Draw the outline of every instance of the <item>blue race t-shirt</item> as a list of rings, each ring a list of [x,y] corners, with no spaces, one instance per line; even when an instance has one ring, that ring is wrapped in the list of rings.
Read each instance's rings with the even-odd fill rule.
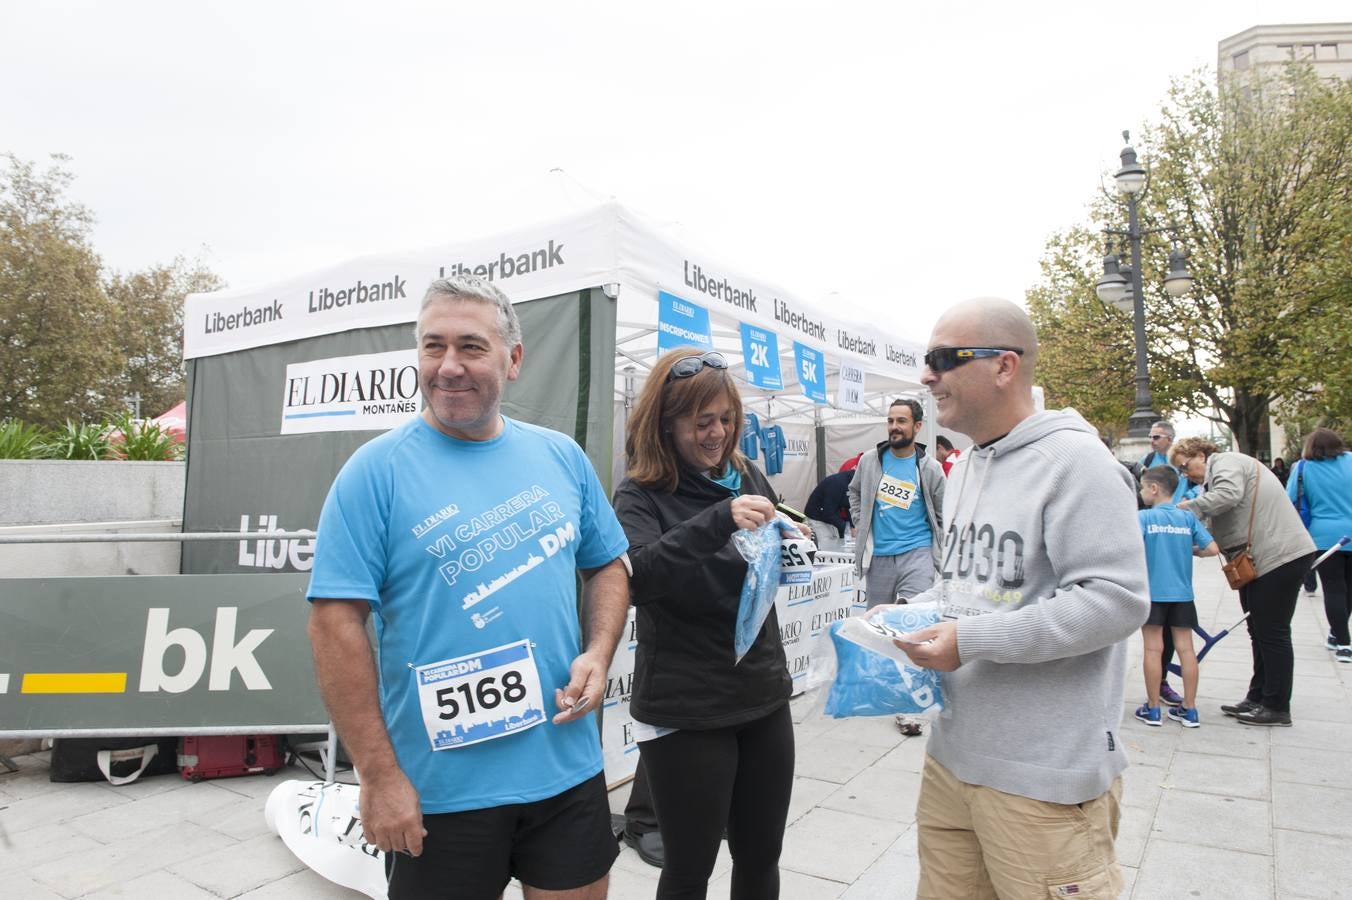
[[[1149,587],[1152,602],[1181,602],[1193,600],[1192,576],[1193,566],[1192,547],[1203,549],[1214,540],[1195,515],[1186,510],[1181,510],[1170,503],[1139,511],[1138,515],[1145,545]]]
[[[1170,465],[1167,456],[1156,451],[1152,451],[1148,458],[1143,460],[1143,464],[1142,468],[1146,469],[1162,465]]]
[[[932,535],[926,511],[926,502],[920,487],[916,454],[899,459],[886,449],[882,454],[882,474],[874,499],[875,507],[872,519],[873,553],[879,556],[891,556],[932,545]]]
[[[627,550],[627,541],[588,459],[574,442],[558,432],[506,419],[501,435],[484,443],[453,439],[430,426],[420,417],[361,446],[340,471],[322,508],[308,598],[366,599],[374,613],[381,708],[400,765],[419,793],[424,813],[441,813],[536,801],[559,794],[601,771],[602,761],[596,723],[591,715],[556,727],[554,691],[569,682],[569,666],[581,649],[575,570],[605,566]]]
[[[1171,503],[1175,505],[1184,500],[1192,500],[1199,496],[1201,492],[1201,485],[1195,484],[1180,474],[1179,483],[1174,493]]]
[[[780,474],[783,470],[783,461],[786,442],[782,427],[775,425],[763,428],[761,433],[765,454],[765,470],[768,475]]]
[[[1297,501],[1297,491],[1302,488],[1308,501],[1311,518],[1308,530],[1318,549],[1325,550],[1335,545],[1343,535],[1352,536],[1352,453],[1344,452],[1333,458],[1314,461],[1301,459],[1288,479],[1287,492],[1293,503]]]
[[[761,437],[761,430],[758,417],[752,413],[746,413],[744,417],[744,429],[739,445],[741,452],[749,459],[757,459],[758,452],[757,448]]]

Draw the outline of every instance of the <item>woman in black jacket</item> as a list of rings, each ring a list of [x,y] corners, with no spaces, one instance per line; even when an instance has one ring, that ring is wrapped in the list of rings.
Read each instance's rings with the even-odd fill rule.
[[[774,493],[766,478],[737,451],[744,416],[736,386],[721,355],[690,348],[668,352],[656,362],[629,417],[626,439],[627,476],[615,492],[615,510],[628,537],[638,641],[631,707],[666,857],[657,897],[704,897],[725,827],[733,861],[732,898],[775,898],[779,890],[778,864],[793,778],[794,738],[788,703],[791,685],[774,610],[741,663],[734,661],[735,620],[747,565],[731,539],[737,528],[753,529],[775,517]]]

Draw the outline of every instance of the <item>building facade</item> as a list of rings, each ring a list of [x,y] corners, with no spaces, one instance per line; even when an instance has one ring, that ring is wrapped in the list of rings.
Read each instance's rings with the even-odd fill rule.
[[[1347,79],[1352,77],[1352,23],[1333,23],[1329,24],[1288,24],[1255,26],[1219,41],[1217,71],[1221,77],[1253,71],[1274,70],[1292,60],[1308,61],[1322,77]]]

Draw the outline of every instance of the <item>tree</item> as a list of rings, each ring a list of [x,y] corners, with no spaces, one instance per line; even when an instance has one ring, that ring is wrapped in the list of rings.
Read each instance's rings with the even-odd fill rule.
[[[1163,235],[1149,235],[1142,252],[1151,385],[1157,408],[1182,410],[1230,427],[1242,452],[1257,452],[1261,425],[1273,409],[1318,407],[1335,397],[1352,404],[1352,363],[1348,253],[1352,220],[1352,83],[1320,81],[1307,67],[1293,64],[1278,79],[1229,82],[1216,91],[1200,72],[1174,83],[1158,122],[1148,126],[1142,143],[1152,168],[1149,188],[1141,203],[1147,226],[1179,225],[1195,284],[1188,298],[1172,299],[1160,289],[1168,249]],[[1067,268],[1093,257],[1094,230],[1081,228],[1051,239],[1044,262],[1045,283],[1029,292],[1029,306],[1035,322],[1067,347],[1047,347],[1040,373],[1054,400],[1108,412],[1116,403],[1130,407],[1132,365],[1103,334],[1104,324],[1116,321],[1129,345],[1129,320],[1115,311],[1094,307],[1085,289],[1097,275],[1088,265],[1077,276]],[[1120,212],[1101,202],[1090,213],[1094,225],[1115,224]],[[1074,377],[1092,351],[1101,370],[1098,379]],[[1346,390],[1330,391],[1340,379]]]
[[[74,177],[63,167],[68,158],[56,154],[45,172],[7,153],[8,171],[0,174],[0,420],[10,418],[48,427],[105,418],[127,408],[127,397],[140,394],[143,412],[153,415],[172,406],[183,397],[182,327],[183,299],[188,292],[219,289],[224,283],[199,262],[181,259],[126,275],[104,275],[101,261],[89,243],[92,213],[65,196]]]
[[[1090,422],[1113,441],[1121,435],[1133,407],[1133,346],[1130,326],[1122,327],[1119,315],[1105,309],[1095,294],[1093,278],[1088,274],[1100,257],[1092,248],[1102,242],[1088,230],[1081,228],[1053,236],[1048,242],[1048,250],[1041,263],[1044,283],[1027,292],[1027,306],[1038,327],[1041,350],[1037,373],[1049,406],[1073,406]]]
[[[144,415],[155,415],[171,407],[184,397],[185,375],[182,357],[183,303],[187,293],[216,290],[224,286],[222,281],[199,261],[187,261],[180,257],[168,265],[159,265],[127,275],[114,273],[107,281],[107,292],[119,313],[118,348],[125,364],[117,390],[120,396],[140,395]]]
[[[88,243],[91,213],[64,196],[73,176],[62,167],[67,158],[55,154],[45,172],[7,153],[8,170],[0,173],[0,419],[13,418],[50,427],[96,415],[104,404],[103,387],[117,376],[121,360],[110,338],[117,315],[100,282],[100,260]]]

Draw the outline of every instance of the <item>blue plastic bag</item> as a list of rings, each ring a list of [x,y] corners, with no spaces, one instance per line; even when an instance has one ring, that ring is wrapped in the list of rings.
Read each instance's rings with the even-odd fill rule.
[[[782,534],[798,534],[797,527],[785,519],[775,518],[754,530],[742,529],[734,533],[733,540],[742,556],[747,560],[748,566],[741,592],[736,622],[734,645],[736,663],[740,662],[755,641],[773,605],[779,584]]]
[[[940,673],[911,664],[885,631],[907,633],[935,624],[941,619],[938,604],[927,603],[901,606],[884,610],[866,618],[857,617],[834,623],[830,629],[836,656],[836,672],[824,708],[825,714],[835,718],[900,714],[921,715],[936,713],[944,709]],[[880,621],[885,628],[877,629],[868,620]]]

